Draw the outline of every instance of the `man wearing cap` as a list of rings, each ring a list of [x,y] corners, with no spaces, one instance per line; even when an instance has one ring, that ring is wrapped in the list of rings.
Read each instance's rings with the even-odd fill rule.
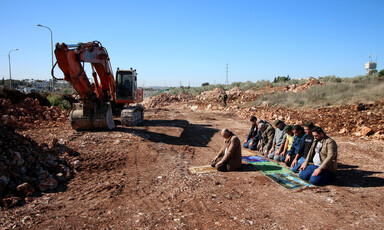
[[[257,148],[258,143],[261,138],[261,133],[258,129],[256,122],[257,122],[257,118],[255,116],[251,116],[250,121],[252,124],[251,128],[247,137],[247,140],[243,142],[243,147],[248,148],[252,150],[256,150]]]
[[[315,126],[312,131],[313,132],[314,140],[310,150],[306,159],[299,169],[299,177],[304,180],[309,180],[309,182],[315,185],[324,185],[330,182],[334,177],[337,170],[337,145],[335,141],[326,135],[324,131],[319,127]]]
[[[261,155],[267,155],[272,146],[273,141],[275,133],[275,131],[271,124],[264,122],[266,123],[260,123],[259,122],[258,127],[262,134],[262,138],[260,144],[259,142],[258,148],[260,151]]]
[[[223,129],[221,132],[221,136],[225,139],[225,144],[216,157],[211,160],[211,165],[212,167],[216,167],[218,171],[226,172],[227,171],[232,171],[237,169],[240,168],[242,163],[241,146],[239,138],[237,136],[227,129]]]
[[[272,147],[269,152],[268,154],[268,158],[271,159],[278,161],[280,160],[280,155],[284,148],[284,144],[286,140],[286,134],[284,130],[285,124],[281,120],[277,119],[274,122],[275,128],[276,126]]]
[[[314,126],[313,122],[309,121],[305,121],[304,124],[304,131],[306,135],[303,141],[297,154],[295,154],[294,159],[291,164],[291,170],[296,173],[299,172],[298,170],[302,164],[305,160],[307,156],[313,142],[314,138],[312,132]]]

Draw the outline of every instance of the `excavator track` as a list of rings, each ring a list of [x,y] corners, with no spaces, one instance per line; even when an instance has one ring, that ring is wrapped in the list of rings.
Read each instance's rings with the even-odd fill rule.
[[[144,118],[144,109],[141,105],[137,105],[135,106],[131,106],[127,108],[124,108],[121,112],[121,124],[124,126],[133,126],[142,122]]]

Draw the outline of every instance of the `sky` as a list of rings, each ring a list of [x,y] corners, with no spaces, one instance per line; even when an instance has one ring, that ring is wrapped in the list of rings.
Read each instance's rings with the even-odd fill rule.
[[[216,84],[225,84],[228,63],[228,83],[264,80],[272,81],[275,77],[289,75],[292,79],[333,75],[340,77],[352,77],[365,74],[364,64],[369,61],[369,54],[374,62],[377,56],[378,70],[384,69],[384,0],[271,0],[267,1],[251,0],[170,0],[83,1],[0,0],[0,78],[9,79],[9,52],[14,49],[19,49],[10,53],[12,79],[51,79],[51,38],[49,29],[35,26],[39,24],[47,26],[53,31],[53,43],[75,44],[81,42],[99,41],[108,51],[113,70],[133,68],[138,70],[138,86],[199,86],[203,83]],[[57,66],[54,71],[58,79],[64,76]],[[90,67],[86,65],[86,72],[91,77]]]

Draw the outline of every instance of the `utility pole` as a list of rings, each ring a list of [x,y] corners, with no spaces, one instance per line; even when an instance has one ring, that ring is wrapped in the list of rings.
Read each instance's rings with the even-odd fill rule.
[[[54,65],[53,56],[53,38],[52,31],[48,26],[44,26],[40,24],[37,24],[37,26],[41,27],[46,28],[50,31],[51,37],[51,51],[52,65],[52,69]],[[55,91],[54,90],[54,80],[55,80],[53,76],[52,77],[52,85],[51,92]]]
[[[225,85],[228,85],[228,62],[226,65],[226,74]]]
[[[10,79],[9,88],[12,89],[12,85],[11,70],[11,57],[10,55],[12,51],[16,51],[19,49],[17,48],[15,49],[10,50],[8,54],[9,62],[9,77]]]

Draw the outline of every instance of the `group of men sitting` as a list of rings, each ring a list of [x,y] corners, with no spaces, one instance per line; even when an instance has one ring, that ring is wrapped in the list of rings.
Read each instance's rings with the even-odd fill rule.
[[[258,151],[263,156],[276,161],[285,163],[293,172],[298,173],[301,179],[306,180],[315,185],[325,185],[334,179],[337,168],[337,145],[335,141],[326,135],[323,129],[315,125],[310,121],[304,122],[303,127],[300,125],[287,125],[282,121],[277,119],[273,121],[273,125],[263,120],[258,120],[255,116],[251,116],[250,120],[252,126],[246,140],[243,144],[243,147]],[[227,129],[222,129],[221,134],[225,140],[225,145],[214,159],[211,160],[211,165],[221,171],[232,171],[241,167],[241,143],[237,136]]]

